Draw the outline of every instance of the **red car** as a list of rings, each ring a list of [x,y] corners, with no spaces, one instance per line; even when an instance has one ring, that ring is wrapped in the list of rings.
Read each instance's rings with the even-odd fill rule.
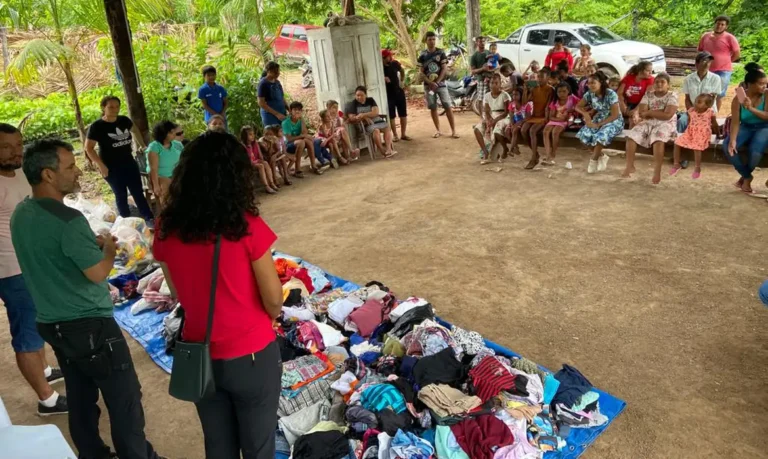
[[[282,56],[291,60],[301,61],[309,56],[308,40],[306,30],[321,28],[321,26],[300,24],[283,24],[278,30],[273,41],[273,52],[276,57]]]

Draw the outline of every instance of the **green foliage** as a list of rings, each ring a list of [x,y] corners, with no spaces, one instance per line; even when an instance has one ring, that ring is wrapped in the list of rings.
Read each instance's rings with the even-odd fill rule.
[[[26,116],[31,113],[32,115],[26,124],[24,131],[25,138],[32,139],[49,136],[75,137],[77,127],[69,95],[65,93],[56,93],[44,98],[31,99],[17,98],[6,98],[0,99],[0,111],[3,115],[3,121],[16,125]],[[122,95],[122,91],[119,85],[91,90],[79,95],[84,118],[88,123],[100,117],[99,102],[104,95],[111,94]]]

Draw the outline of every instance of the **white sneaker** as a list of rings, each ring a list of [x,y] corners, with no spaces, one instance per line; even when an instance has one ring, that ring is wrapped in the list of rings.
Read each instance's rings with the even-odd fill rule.
[[[590,175],[596,172],[598,167],[598,161],[596,160],[590,159],[589,162],[587,171]]]
[[[596,161],[598,162],[597,167],[597,171],[600,172],[605,171],[607,168],[607,164],[609,159],[609,155],[604,154]]]

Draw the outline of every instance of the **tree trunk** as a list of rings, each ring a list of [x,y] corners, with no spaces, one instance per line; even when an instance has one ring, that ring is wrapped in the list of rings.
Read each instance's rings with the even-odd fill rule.
[[[475,50],[475,37],[480,36],[481,32],[480,21],[480,9],[479,0],[466,0],[466,29],[467,37],[466,42],[468,55],[471,55]]]
[[[342,16],[351,16],[356,14],[355,11],[355,5],[354,0],[341,0],[342,8]]]
[[[61,60],[61,66],[67,82],[68,90],[73,108],[78,132],[83,150],[85,150],[86,136],[85,125],[83,120],[81,108],[79,102],[78,93],[72,72],[71,63],[67,60]],[[85,154],[89,167],[94,167],[89,157]]]
[[[0,40],[2,48],[3,62],[3,70],[6,72],[10,64],[10,58],[8,46],[7,35],[7,27],[3,26],[0,26]]]
[[[255,0],[255,5],[256,9],[254,14],[255,24],[257,30],[258,40],[258,51],[260,55],[263,62],[266,63],[265,53],[267,50],[265,46],[265,35],[263,27],[262,20],[260,5],[260,0]]]
[[[106,15],[115,52],[118,68],[123,78],[123,88],[130,115],[137,132],[141,133],[143,145],[147,145],[149,138],[149,126],[144,98],[141,92],[140,79],[136,68],[131,38],[131,33],[126,13],[124,0],[104,0]]]

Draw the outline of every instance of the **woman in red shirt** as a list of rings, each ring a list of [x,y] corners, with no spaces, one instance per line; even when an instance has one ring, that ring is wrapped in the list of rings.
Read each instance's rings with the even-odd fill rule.
[[[630,119],[630,128],[640,121],[637,111],[638,107],[648,88],[653,86],[655,78],[652,75],[653,68],[651,63],[647,61],[640,61],[639,63],[631,67],[627,72],[626,76],[622,79],[618,91],[620,111],[625,117]]]
[[[565,60],[568,64],[568,70],[569,74],[573,70],[574,62],[571,52],[564,46],[564,41],[563,37],[556,37],[554,40],[554,46],[548,53],[545,59],[545,67],[549,67],[552,70],[556,69],[559,62]]]
[[[255,172],[245,148],[233,135],[208,131],[188,145],[175,170],[166,205],[159,219],[153,247],[154,256],[160,262],[173,295],[180,301],[186,314],[181,336],[187,342],[203,342],[206,332],[212,274],[211,270],[216,235],[222,236],[210,349],[216,393],[196,404],[204,435],[207,458],[249,458],[274,457],[278,401],[280,396],[282,367],[272,322],[282,311],[282,288],[269,250],[277,237],[258,214],[254,176]]]

